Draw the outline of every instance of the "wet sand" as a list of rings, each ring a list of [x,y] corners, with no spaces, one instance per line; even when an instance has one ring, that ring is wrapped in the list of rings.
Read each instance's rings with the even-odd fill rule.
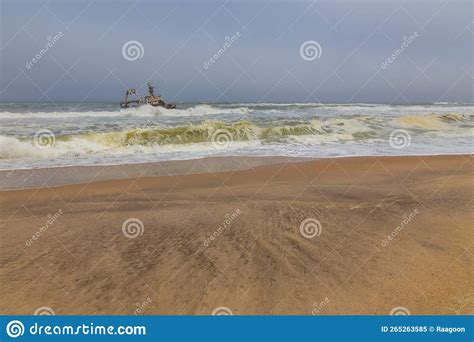
[[[471,156],[432,156],[428,157],[361,157],[298,162],[289,161],[226,172],[191,174],[182,163],[183,175],[130,178],[44,188],[0,192],[0,225],[2,232],[0,243],[0,314],[32,314],[38,307],[48,307],[58,314],[210,314],[216,309],[237,314],[320,314],[389,314],[393,309],[418,314],[474,314],[473,255],[474,227],[472,222],[473,164]],[[93,169],[83,168],[80,173],[91,173]]]
[[[153,163],[146,163],[111,165],[65,166],[59,167],[31,169],[0,170],[0,190],[10,190],[27,189],[86,183],[110,180],[156,176],[164,176],[181,175],[242,170],[264,165],[268,165],[295,161],[311,160],[310,158],[278,157],[231,157],[211,157],[199,159],[162,161]]]

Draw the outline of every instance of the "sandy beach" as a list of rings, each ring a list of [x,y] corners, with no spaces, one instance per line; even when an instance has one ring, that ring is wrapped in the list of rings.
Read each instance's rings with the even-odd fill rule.
[[[0,192],[0,221],[2,232],[0,247],[0,314],[31,314],[40,307],[50,307],[57,315],[80,314],[210,314],[215,310],[230,310],[234,315],[257,314],[282,315],[387,314],[399,306],[413,315],[440,314],[474,314],[472,200],[473,196],[472,157],[459,155],[420,157],[363,157],[283,162],[270,165],[250,165],[248,169],[192,174],[146,176],[115,180],[102,180],[83,184]],[[92,169],[83,168],[80,173],[90,173]],[[209,169],[221,171],[217,166]]]

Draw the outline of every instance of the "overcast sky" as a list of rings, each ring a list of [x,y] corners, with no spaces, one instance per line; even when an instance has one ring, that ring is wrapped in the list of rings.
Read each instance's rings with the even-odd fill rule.
[[[1,0],[1,55],[0,100],[8,101],[121,101],[126,87],[135,87],[145,93],[146,81],[152,81],[168,101],[269,102],[380,103],[473,102],[473,1],[400,0],[340,1],[137,1],[73,0],[47,1]],[[307,41],[317,42],[318,56],[306,55],[300,47]],[[129,41],[138,41],[139,55],[129,54],[122,48]],[[218,52],[227,41],[226,51]],[[50,47],[42,53],[49,41]],[[210,61],[216,53],[218,58]]]

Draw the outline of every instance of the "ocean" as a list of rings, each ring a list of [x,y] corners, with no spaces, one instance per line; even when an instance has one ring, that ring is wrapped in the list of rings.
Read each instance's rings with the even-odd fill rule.
[[[289,156],[319,158],[355,156],[427,155],[444,154],[469,154],[473,152],[473,131],[474,104],[441,103],[417,105],[291,103],[233,103],[211,104],[197,103],[179,104],[176,110],[144,106],[139,108],[119,109],[118,103],[61,103],[57,104],[27,103],[0,103],[0,170],[80,165],[110,165],[158,161],[190,159],[214,156]]]

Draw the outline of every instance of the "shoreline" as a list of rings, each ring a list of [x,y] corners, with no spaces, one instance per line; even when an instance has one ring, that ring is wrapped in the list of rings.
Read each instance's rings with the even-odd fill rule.
[[[190,159],[122,164],[80,165],[4,170],[0,170],[0,192],[5,191],[36,189],[111,180],[129,179],[137,177],[164,176],[174,176],[191,174],[214,173],[243,170],[265,165],[314,160],[313,158],[276,156],[225,156],[221,156]],[[54,178],[59,172],[59,178]]]
[[[469,156],[383,157],[331,159],[262,165],[244,170],[159,177],[154,176],[69,185],[49,188],[0,192],[0,225],[2,232],[0,255],[0,308],[2,314],[32,314],[36,308],[47,305],[58,315],[81,314],[133,314],[137,303],[148,302],[144,315],[210,314],[217,307],[229,307],[235,315],[388,314],[395,307],[405,307],[412,315],[473,314],[474,308],[471,286],[473,273],[472,234],[473,159]]]
[[[0,192],[5,191],[36,189],[86,183],[100,181],[126,179],[147,176],[173,176],[191,174],[197,174],[210,172],[215,173],[249,169],[260,166],[292,162],[300,162],[322,160],[335,160],[359,158],[417,158],[430,157],[471,156],[465,153],[452,153],[450,154],[408,155],[372,156],[368,155],[339,156],[329,157],[302,157],[280,156],[241,156],[235,155],[227,156],[205,157],[189,159],[163,160],[163,161],[116,164],[69,165],[32,168],[4,169],[0,171]],[[61,174],[59,179],[52,179],[59,171]],[[151,169],[155,167],[161,170]],[[88,173],[79,173],[84,171]]]

